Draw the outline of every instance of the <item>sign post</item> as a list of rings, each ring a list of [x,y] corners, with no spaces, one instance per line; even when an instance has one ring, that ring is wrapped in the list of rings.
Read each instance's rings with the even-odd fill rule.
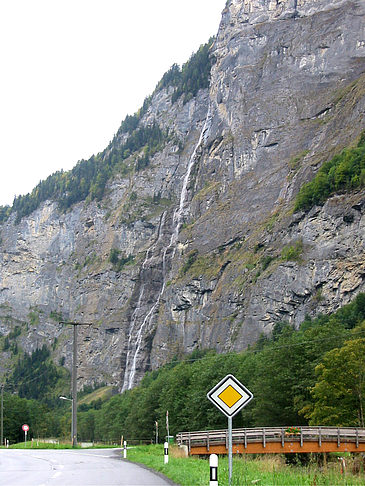
[[[22,430],[24,431],[25,437],[25,449],[26,447],[27,437],[27,433],[29,430],[29,426],[27,424],[23,424],[25,425],[22,425]]]
[[[228,420],[228,442],[229,464],[229,485],[231,486],[233,465],[232,456],[232,417],[235,415],[252,400],[253,394],[232,375],[230,374],[224,378],[212,389],[208,392],[207,397],[219,410],[227,416]]]

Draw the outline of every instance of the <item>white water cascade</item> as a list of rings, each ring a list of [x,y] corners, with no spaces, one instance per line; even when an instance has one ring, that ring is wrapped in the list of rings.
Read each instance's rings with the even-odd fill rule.
[[[146,280],[144,280],[140,288],[137,304],[131,318],[131,324],[129,332],[128,347],[124,377],[124,380],[122,390],[123,391],[132,387],[135,374],[137,357],[142,337],[142,333],[150,313],[153,312],[154,306],[152,307],[150,311],[144,319],[140,327],[137,332],[137,336],[134,343],[133,340],[141,307],[145,291]],[[140,274],[147,268],[153,257],[153,251],[161,241],[163,233],[162,234],[162,229],[165,223],[166,212],[164,212],[161,217],[158,232],[157,238],[151,247],[147,250],[145,258],[142,264]]]
[[[135,335],[138,317],[145,291],[145,281],[141,284],[137,305],[132,315],[129,337],[125,371],[122,391],[133,388],[136,371],[136,365],[141,346],[144,330],[149,327],[155,312],[158,307],[166,285],[166,257],[169,250],[173,248],[172,259],[175,253],[178,236],[182,223],[188,195],[188,185],[190,178],[191,172],[195,162],[197,152],[200,147],[211,122],[211,112],[209,107],[204,125],[201,131],[199,139],[189,160],[188,166],[184,177],[180,197],[179,205],[176,209],[173,216],[173,230],[170,239],[169,244],[164,248],[162,256],[162,275],[163,275],[161,288],[155,301],[144,318],[140,327]],[[141,268],[141,274],[153,257],[153,251],[162,240],[166,213],[163,213],[160,223],[157,240],[147,251],[146,256]],[[134,335],[136,340],[133,341]]]

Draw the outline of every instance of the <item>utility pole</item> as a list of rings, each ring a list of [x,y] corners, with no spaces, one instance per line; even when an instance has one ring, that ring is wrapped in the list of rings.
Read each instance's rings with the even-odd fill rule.
[[[0,439],[0,446],[4,445],[3,444],[3,400],[4,388],[4,384],[2,384],[1,387],[1,422]]]
[[[91,326],[91,323],[85,323],[65,321],[60,321],[60,324],[71,325],[73,326],[73,350],[72,373],[72,417],[71,434],[72,446],[75,447],[77,446],[77,327],[82,325],[87,326]]]

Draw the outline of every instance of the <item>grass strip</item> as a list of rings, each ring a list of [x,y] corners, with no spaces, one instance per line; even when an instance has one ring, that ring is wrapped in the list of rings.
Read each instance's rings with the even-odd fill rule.
[[[352,474],[350,465],[357,461],[360,465],[361,460],[360,456],[347,458],[349,466],[345,475],[341,474],[341,469],[336,457],[325,466],[320,466],[314,460],[306,466],[292,465],[285,464],[285,457],[280,455],[271,456],[265,455],[260,457],[240,456],[234,458],[233,465],[232,486],[249,486],[253,484],[260,486],[348,486],[365,485],[365,479],[363,466],[358,467],[358,474]],[[164,464],[162,445],[151,445],[147,446],[138,446],[128,450],[128,460],[143,464],[163,474],[177,484],[181,486],[208,486],[210,470],[208,459],[200,459],[196,457],[183,457],[177,446],[170,446],[169,461],[168,465]],[[220,456],[218,472],[219,486],[228,486],[228,458]]]

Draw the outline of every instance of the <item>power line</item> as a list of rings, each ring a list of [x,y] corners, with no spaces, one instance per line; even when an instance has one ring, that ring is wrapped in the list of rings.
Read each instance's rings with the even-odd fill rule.
[[[322,342],[329,342],[338,339],[344,339],[348,337],[359,335],[365,335],[365,329],[356,330],[356,328],[344,329],[345,333],[335,335],[325,338],[320,338],[293,343],[287,343],[283,345],[279,345],[272,341],[267,341],[262,349],[247,349],[240,352],[219,353],[215,356],[224,358],[242,353],[252,353],[256,354],[264,352],[274,352],[281,349],[288,349],[303,346],[310,344]],[[4,386],[4,392],[8,389],[17,389],[25,383],[30,383],[35,381],[47,374],[48,370],[30,379],[15,383],[7,382]],[[180,360],[174,360],[164,364],[161,368],[165,366],[174,365],[185,363],[191,363],[211,359],[212,355],[206,355],[199,358],[183,358]],[[348,330],[348,336],[345,335]],[[151,364],[150,360],[147,365]]]
[[[343,339],[347,337],[343,334],[339,334],[326,338],[321,338],[303,341],[296,343],[287,343],[284,345],[278,345],[273,342],[275,341],[267,341],[262,349],[253,349],[249,348],[240,352],[220,353],[215,354],[218,357],[225,357],[234,356],[241,353],[252,353],[256,354],[261,353],[265,351],[273,352],[280,349],[288,349],[318,342],[328,342],[337,339]],[[205,356],[198,358],[189,358],[178,360],[170,361],[162,366],[168,366],[172,364],[178,364],[188,362],[195,362],[204,360],[211,359],[211,355]],[[350,329],[348,337],[352,337],[350,335],[365,334],[365,329],[359,330]],[[151,362],[147,362],[147,364],[151,364]]]
[[[31,383],[38,380],[40,378],[48,373],[48,370],[46,370],[46,371],[38,375],[31,379],[26,378],[23,380],[19,382],[19,380],[17,383],[13,382],[14,383],[8,382],[6,382],[4,386],[7,388],[19,388],[21,385]]]

